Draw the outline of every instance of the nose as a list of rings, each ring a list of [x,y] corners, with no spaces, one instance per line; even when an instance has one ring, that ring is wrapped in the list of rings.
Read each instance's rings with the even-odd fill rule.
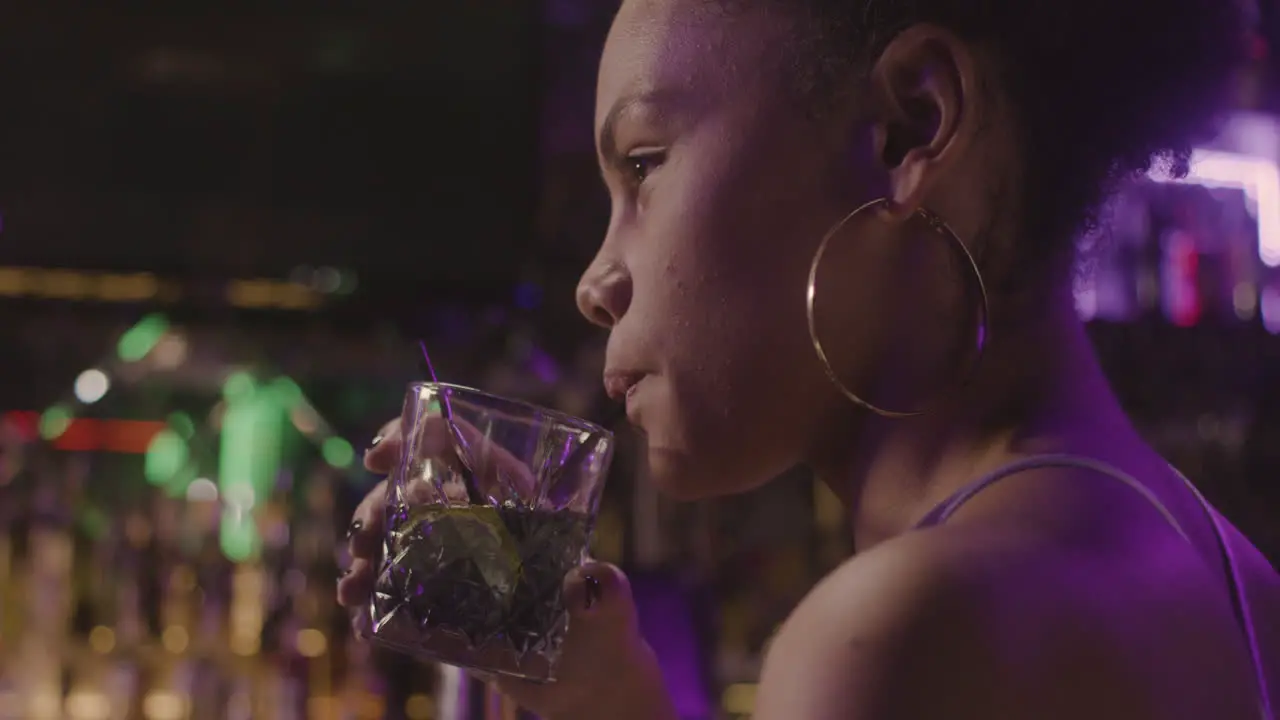
[[[630,274],[624,266],[619,263],[606,261],[597,257],[584,273],[579,282],[576,293],[577,304],[581,314],[591,323],[607,329],[613,327],[628,310],[632,297],[632,283]]]

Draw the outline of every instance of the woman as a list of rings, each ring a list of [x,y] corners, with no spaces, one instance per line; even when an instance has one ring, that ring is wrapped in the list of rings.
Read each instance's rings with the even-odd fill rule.
[[[1269,564],[1139,438],[1107,386],[1074,311],[1071,291],[1073,240],[1116,181],[1168,160],[1176,171],[1221,106],[1240,41],[1237,11],[1225,0],[624,0],[604,50],[597,99],[599,157],[614,208],[608,233],[577,294],[584,316],[610,331],[605,385],[647,440],[652,481],[674,497],[693,499],[746,491],[801,463],[845,500],[859,552],[814,588],[780,630],[765,663],[756,712],[760,720],[1035,718],[1258,720],[1280,692],[1280,588]],[[626,581],[615,569],[593,564],[567,581],[573,616],[559,683],[541,687],[503,681],[503,690],[553,720],[671,718],[651,653],[637,635]],[[355,561],[338,594],[349,607],[369,597],[382,494],[376,490],[357,513],[352,540]],[[395,425],[366,457],[369,468],[386,473],[398,453]]]

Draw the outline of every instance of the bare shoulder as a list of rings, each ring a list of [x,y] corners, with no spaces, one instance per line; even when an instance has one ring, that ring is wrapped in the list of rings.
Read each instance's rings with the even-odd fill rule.
[[[955,703],[975,707],[973,695],[984,692],[971,679],[933,670],[927,665],[949,664],[938,653],[962,654],[967,675],[995,672],[1001,660],[987,636],[990,610],[985,599],[996,580],[975,569],[966,559],[1005,553],[1011,561],[1019,554],[1013,546],[994,536],[969,533],[943,533],[931,530],[889,541],[845,563],[819,583],[787,620],[772,644],[764,667],[756,715],[757,720],[848,718],[966,717],[952,711],[941,714],[928,698],[948,697]],[[929,692],[921,692],[926,675],[933,676],[928,682]]]
[[[820,583],[793,613],[775,640],[765,664],[756,717],[760,720],[908,720],[944,717],[955,719],[1078,718],[1141,720],[1145,718],[1237,717],[1237,710],[1208,691],[1197,697],[1179,699],[1183,709],[1173,709],[1152,690],[1175,675],[1197,681],[1195,664],[1171,664],[1159,678],[1143,677],[1145,657],[1153,651],[1141,639],[1157,636],[1179,610],[1159,608],[1151,628],[1134,630],[1131,616],[1115,612],[1115,597],[1108,597],[1109,582],[1125,583],[1118,565],[1055,549],[1017,530],[960,527],[935,529],[909,534],[883,544],[846,563]],[[1248,712],[1251,706],[1226,700]]]

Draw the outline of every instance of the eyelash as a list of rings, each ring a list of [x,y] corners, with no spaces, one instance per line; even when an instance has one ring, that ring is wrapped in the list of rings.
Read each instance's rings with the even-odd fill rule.
[[[666,152],[649,150],[635,152],[628,155],[623,159],[622,168],[630,184],[637,186],[641,185],[647,178],[665,162]]]

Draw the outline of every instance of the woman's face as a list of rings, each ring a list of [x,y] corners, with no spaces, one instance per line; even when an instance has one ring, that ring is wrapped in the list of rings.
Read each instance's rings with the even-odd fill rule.
[[[807,334],[805,296],[810,261],[825,232],[853,209],[880,194],[886,175],[874,169],[871,135],[852,133],[851,113],[834,112],[815,121],[787,85],[782,72],[790,29],[785,18],[763,8],[725,14],[704,0],[625,0],[607,40],[599,72],[596,117],[599,158],[612,201],[611,221],[603,245],[579,286],[579,305],[590,320],[610,328],[605,377],[613,396],[626,396],[629,419],[647,437],[650,477],[668,494],[689,499],[752,489],[811,456],[834,431],[852,432],[850,406],[827,380]],[[887,238],[861,238],[831,251],[823,277],[825,297],[839,297],[821,327],[841,376],[853,383],[876,374],[870,362],[894,332],[885,328],[910,288]]]

